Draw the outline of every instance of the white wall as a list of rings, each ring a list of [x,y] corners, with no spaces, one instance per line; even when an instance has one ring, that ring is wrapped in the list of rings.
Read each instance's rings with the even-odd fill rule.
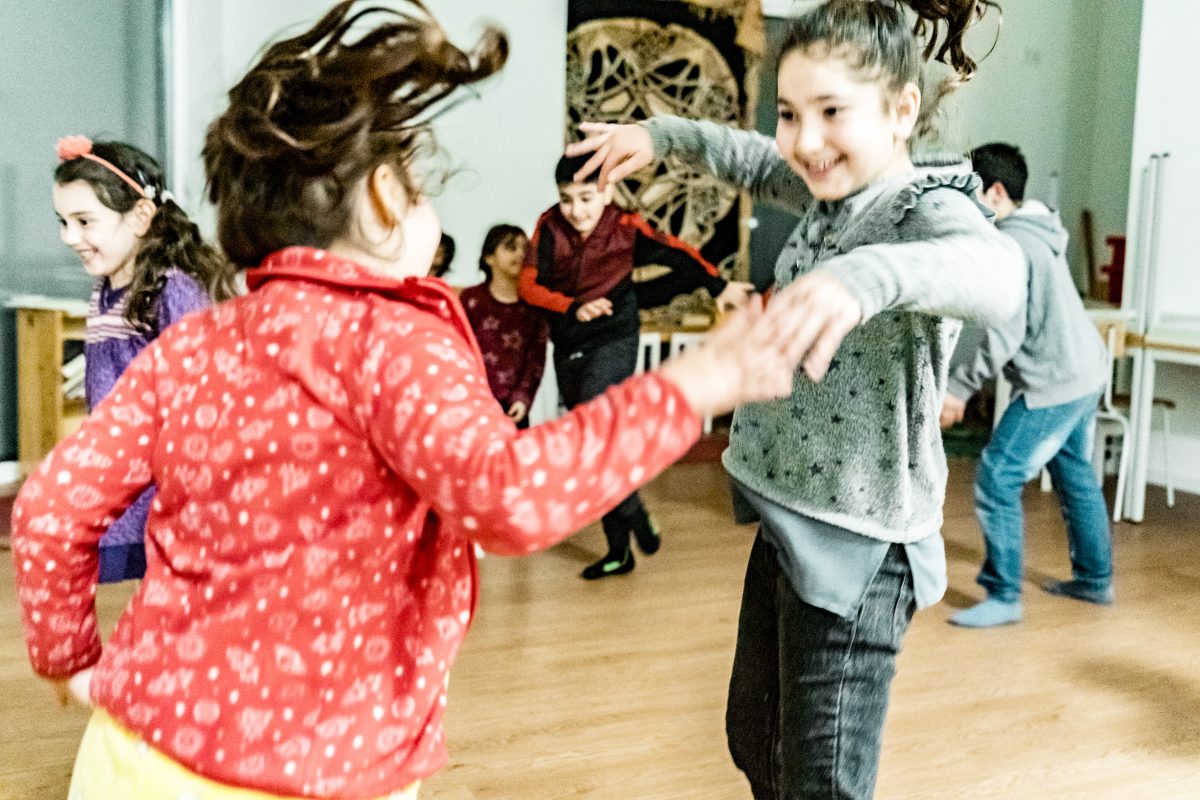
[[[565,86],[566,0],[427,0],[427,5],[459,45],[474,43],[486,19],[508,31],[511,45],[510,61],[502,73],[478,88],[480,98],[469,98],[434,123],[438,141],[459,171],[434,200],[445,230],[455,238],[458,250],[449,280],[464,285],[479,281],[476,266],[484,233],[494,223],[510,222],[530,230],[539,213],[554,202],[553,165],[561,152]],[[265,43],[302,30],[330,6],[329,0],[176,0],[176,45],[178,52],[175,128],[176,172],[189,208],[198,208],[203,194],[203,170],[199,158],[205,128],[223,107],[226,92],[250,65]]]
[[[1108,263],[1105,235],[1124,233],[1134,104],[1141,0],[1005,0],[999,38],[994,17],[971,32],[970,53],[983,55],[995,41],[995,50],[981,61],[977,77],[951,99],[950,127],[955,142],[969,148],[991,141],[1008,141],[1021,147],[1029,163],[1031,175],[1028,195],[1046,201],[1059,209],[1072,238],[1068,256],[1078,285],[1084,285],[1086,271],[1080,219],[1084,207],[1093,211],[1095,233],[1093,243],[1097,264]]]
[[[1191,82],[1200,64],[1196,49],[1179,46],[1178,32],[1200,26],[1200,6],[1190,0],[1145,0],[1145,23],[1141,31],[1141,68],[1138,81],[1132,164],[1126,175],[1133,189],[1129,218],[1133,256],[1140,252],[1142,235],[1137,229],[1141,173],[1152,153],[1171,152],[1166,171],[1160,218],[1161,242],[1152,301],[1160,313],[1190,317],[1193,326],[1200,323],[1200,271],[1197,267],[1197,255],[1200,251],[1200,226],[1196,225],[1197,185],[1200,181],[1200,107],[1192,100]],[[1172,471],[1179,486],[1200,493],[1200,369],[1186,365],[1159,365],[1154,395],[1175,400],[1179,407],[1172,421]],[[1149,445],[1148,477],[1152,483],[1163,483],[1161,433],[1155,429]],[[1128,265],[1126,296],[1138,282],[1135,265]]]

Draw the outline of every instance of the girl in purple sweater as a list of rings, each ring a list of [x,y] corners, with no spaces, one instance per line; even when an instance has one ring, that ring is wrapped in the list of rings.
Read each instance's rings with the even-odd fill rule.
[[[232,269],[221,255],[201,239],[199,232],[166,189],[162,168],[151,157],[131,145],[115,142],[92,142],[82,135],[60,139],[57,150],[60,162],[54,174],[53,200],[63,242],[78,254],[85,272],[96,279],[90,300],[85,347],[85,392],[89,410],[101,402],[133,358],[165,328],[186,314],[233,295]],[[109,582],[140,578],[145,570],[144,529],[154,490],[149,489],[109,527],[101,542],[99,580]]]

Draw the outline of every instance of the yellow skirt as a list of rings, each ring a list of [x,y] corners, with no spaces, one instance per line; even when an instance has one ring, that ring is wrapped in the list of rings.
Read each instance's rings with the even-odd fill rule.
[[[169,757],[144,743],[101,709],[95,709],[83,737],[73,771],[68,800],[236,800],[301,800],[295,798],[221,784],[197,775]],[[419,786],[418,782],[378,800],[416,800]]]

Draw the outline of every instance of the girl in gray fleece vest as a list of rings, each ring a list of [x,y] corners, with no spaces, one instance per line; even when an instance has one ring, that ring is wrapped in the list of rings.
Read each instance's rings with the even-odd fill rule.
[[[781,51],[778,75],[778,120],[775,140],[707,123],[660,116],[636,126],[587,125],[588,138],[567,152],[597,151],[580,175],[600,166],[602,186],[665,156],[677,157],[801,218],[778,260],[769,316],[806,356],[790,398],[738,408],[724,460],[736,489],[762,520],[747,569],[726,721],[730,751],[758,798],[870,798],[874,790],[882,730],[896,655],[915,608],[938,602],[947,582],[940,528],[947,470],[938,423],[951,349],[962,317],[995,324],[1010,318],[1024,302],[1024,260],[1014,244],[996,231],[974,196],[979,181],[960,158],[912,159],[908,141],[927,127],[933,104],[921,105],[921,45],[900,2],[829,1],[795,20]],[[907,2],[923,21],[915,30],[935,36],[944,22],[947,39],[930,48],[955,68],[959,82],[970,77],[975,65],[962,50],[962,36],[990,2]]]

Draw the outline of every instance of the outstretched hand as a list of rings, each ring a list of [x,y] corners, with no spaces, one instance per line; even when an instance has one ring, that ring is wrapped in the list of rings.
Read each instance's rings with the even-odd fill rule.
[[[836,351],[847,334],[863,320],[863,310],[860,302],[838,278],[828,271],[818,269],[807,274],[774,294],[765,314],[765,321],[779,340],[785,343],[788,358],[803,365],[804,372],[812,381],[820,381],[827,373]]]
[[[744,309],[731,313],[724,322],[709,333],[702,346],[667,361],[661,369],[661,374],[680,388],[694,410],[701,415],[725,413],[741,403],[756,402],[787,396],[791,392],[795,362],[788,359],[784,344],[764,322],[765,314],[761,296],[752,296]]]
[[[574,176],[576,181],[582,181],[599,169],[598,186],[602,191],[611,183],[616,183],[654,162],[654,147],[648,130],[640,125],[585,122],[578,127],[587,135],[585,139],[569,145],[565,151],[566,156],[573,157],[591,153],[595,153]]]

